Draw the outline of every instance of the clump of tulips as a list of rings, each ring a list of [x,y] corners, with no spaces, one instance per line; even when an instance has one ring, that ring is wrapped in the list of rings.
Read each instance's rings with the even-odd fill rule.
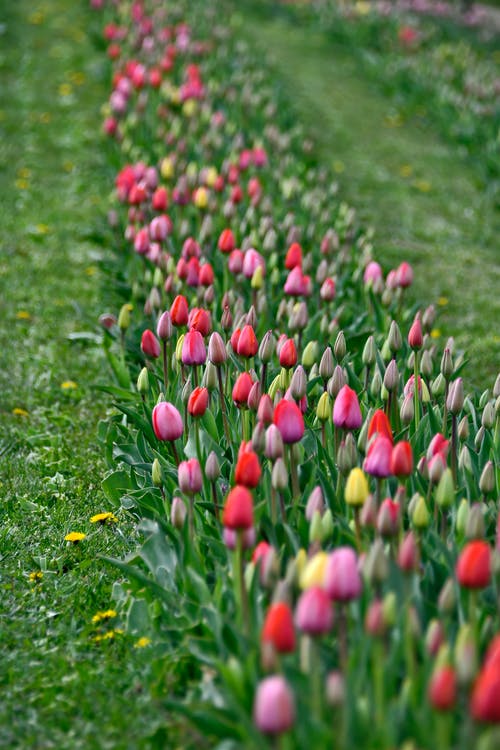
[[[219,18],[216,3],[179,3],[168,9],[159,1],[104,6],[114,82],[103,125],[120,160],[110,221],[117,238],[116,252],[130,288],[119,313],[101,317],[104,347],[116,382],[109,387],[117,408],[101,433],[111,470],[102,485],[111,502],[124,505],[137,519],[142,542],[128,561],[113,561],[130,582],[115,589],[131,628],[137,620],[159,646],[158,658],[195,663],[170,704],[206,733],[209,745],[232,738],[239,746],[259,747],[283,741],[290,747],[428,747],[471,747],[479,736],[493,748],[500,715],[499,605],[500,547],[498,464],[500,448],[500,378],[480,396],[466,393],[462,357],[450,339],[441,351],[432,337],[435,309],[409,309],[405,296],[414,274],[406,261],[385,275],[373,255],[372,239],[357,226],[354,211],[338,198],[329,171],[312,159],[310,145],[298,128],[289,129],[285,103],[278,104],[262,64]]]

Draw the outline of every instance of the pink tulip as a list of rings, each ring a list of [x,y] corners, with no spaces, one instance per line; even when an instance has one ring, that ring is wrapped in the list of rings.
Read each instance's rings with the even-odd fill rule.
[[[254,723],[259,730],[266,734],[276,735],[284,733],[293,726],[295,719],[295,706],[292,692],[284,677],[280,675],[273,675],[263,679],[258,686],[254,701],[253,712]]]
[[[318,586],[313,586],[302,593],[298,601],[295,613],[295,620],[297,628],[308,635],[318,636],[329,632],[333,625],[334,618],[332,605],[329,597],[326,591]]]
[[[356,392],[345,384],[340,390],[335,401],[333,411],[333,424],[337,427],[349,430],[358,429],[361,427],[362,419],[358,398]]]
[[[186,333],[183,341],[181,357],[183,365],[203,365],[206,360],[206,349],[202,334],[198,330],[192,329]]]
[[[362,589],[362,583],[358,568],[358,563],[355,551],[350,547],[345,546],[334,550],[329,556],[325,571],[325,589],[332,600],[342,602],[346,602],[354,599],[360,596]]]
[[[158,358],[160,354],[160,346],[158,341],[156,337],[152,331],[147,328],[143,333],[141,339],[141,348],[143,352],[147,357],[154,358]]]
[[[178,481],[181,491],[189,495],[193,495],[201,491],[203,482],[201,468],[199,462],[195,457],[186,461],[181,462],[178,467]]]
[[[369,446],[367,455],[363,465],[364,471],[374,477],[382,478],[390,476],[391,470],[392,442],[384,435],[378,434]]]
[[[302,414],[298,406],[292,401],[282,399],[275,408],[273,417],[273,421],[280,433],[284,443],[289,444],[299,442],[304,434],[304,422]]]
[[[155,434],[158,439],[164,441],[173,441],[181,437],[184,429],[181,415],[174,405],[168,402],[161,402],[154,407],[152,414],[152,423]]]

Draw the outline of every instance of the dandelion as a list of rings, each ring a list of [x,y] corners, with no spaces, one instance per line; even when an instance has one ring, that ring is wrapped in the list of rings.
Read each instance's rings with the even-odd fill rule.
[[[413,173],[413,167],[409,164],[402,164],[399,170],[399,173],[401,177],[406,178],[410,177]]]
[[[79,388],[76,382],[71,380],[68,380],[61,383],[61,389],[66,390],[70,390]]]
[[[18,416],[23,417],[25,418],[29,416],[29,412],[28,411],[24,409],[19,407],[15,407],[12,411],[13,416]]]
[[[19,178],[15,180],[15,185],[18,190],[27,190],[30,186],[30,184],[28,180],[20,178]]]
[[[107,621],[116,617],[118,613],[112,609],[107,609],[109,610],[97,612],[92,618],[92,624],[96,624]]]
[[[31,314],[26,310],[19,310],[16,314],[16,318],[20,320],[30,320],[31,318]]]
[[[439,306],[445,306],[447,305],[449,301],[447,297],[445,296],[439,296],[437,302]]]
[[[431,330],[430,334],[431,338],[436,339],[441,337],[441,330],[437,328],[435,328]]]
[[[429,180],[422,179],[418,179],[420,180],[415,180],[412,184],[414,188],[423,193],[427,193],[431,191],[432,187],[432,185]]]
[[[61,83],[58,88],[58,92],[61,97],[67,97],[71,95],[73,91],[73,87],[68,83]]]
[[[97,272],[97,270],[96,266],[90,266],[85,269],[85,274],[88,276],[94,276]]]
[[[70,532],[65,536],[64,540],[74,544],[78,544],[81,541],[86,538],[86,534],[82,532]]]
[[[93,515],[90,519],[90,523],[98,523],[102,525],[116,523],[119,519],[111,512],[104,512]]]
[[[42,223],[38,223],[35,227],[35,232],[40,235],[45,235],[49,233],[50,231],[50,227],[46,224]]]
[[[151,639],[147,637],[143,636],[138,639],[134,645],[134,649],[135,648],[139,649],[144,648],[151,644]]]
[[[33,583],[37,583],[40,582],[43,578],[43,573],[40,571],[34,571],[29,573],[29,581]]]

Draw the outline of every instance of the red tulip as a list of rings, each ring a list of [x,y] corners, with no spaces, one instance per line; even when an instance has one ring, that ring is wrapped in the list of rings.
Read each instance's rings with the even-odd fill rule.
[[[203,387],[196,387],[189,396],[187,407],[189,414],[194,417],[200,417],[204,415],[207,409],[209,400],[209,393],[207,388]]]
[[[412,325],[408,334],[408,342],[410,346],[414,350],[418,350],[422,347],[423,343],[423,336],[421,323],[419,317],[416,317]]]
[[[188,318],[188,329],[199,331],[203,337],[208,336],[212,327],[211,315],[209,311],[202,308],[193,308],[190,312]]]
[[[165,187],[162,186],[157,188],[152,197],[152,205],[154,210],[159,211],[165,211],[168,206],[168,195],[167,191]]]
[[[336,295],[336,286],[335,281],[332,277],[327,277],[323,283],[320,289],[320,298],[324,301],[330,302],[334,300]]]
[[[148,329],[143,332],[141,339],[141,348],[144,354],[149,357],[154,358],[158,358],[160,355],[160,346],[158,341],[155,335],[151,330]]]
[[[248,397],[253,384],[253,380],[248,372],[243,372],[238,377],[234,385],[232,392],[232,399],[238,408],[245,407],[247,404]]]
[[[209,286],[213,284],[214,280],[214,273],[213,268],[211,264],[207,262],[201,265],[200,269],[199,278],[200,285],[205,286]]]
[[[250,491],[245,487],[240,485],[236,485],[227,496],[223,512],[223,525],[229,529],[238,530],[243,530],[248,529],[253,526],[253,500]]]
[[[270,643],[278,653],[290,653],[294,651],[295,647],[295,631],[293,621],[293,616],[289,606],[283,602],[278,602],[269,606],[264,622],[261,634],[261,639],[262,643]]]
[[[456,567],[456,573],[459,584],[464,587],[475,589],[487,587],[491,579],[491,548],[487,543],[481,540],[475,540],[466,544],[458,559]]]
[[[257,353],[259,345],[253,327],[250,325],[245,325],[242,329],[237,341],[236,348],[237,355],[247,358],[254,357]]]
[[[403,288],[407,288],[412,284],[413,280],[413,270],[410,264],[403,262],[396,270],[396,280],[397,286]]]
[[[393,442],[393,436],[391,426],[388,417],[382,409],[377,409],[374,413],[370,421],[368,429],[368,440],[369,442],[373,435],[379,434],[383,435]]]
[[[243,451],[240,450],[235,470],[235,483],[251,488],[257,487],[261,476],[261,469],[259,460],[257,454],[250,448],[245,447]]]
[[[170,309],[170,313],[173,325],[178,326],[183,326],[187,324],[188,320],[188,304],[186,298],[182,295],[178,295],[174,300],[172,304]]]
[[[301,411],[295,402],[284,399],[282,399],[275,408],[273,417],[273,421],[281,435],[283,442],[287,444],[299,442],[304,434],[304,420]]]
[[[224,253],[230,253],[235,247],[235,241],[234,236],[232,230],[228,228],[223,231],[220,236],[218,242],[218,248]]]
[[[500,723],[500,670],[499,666],[488,667],[486,664],[475,682],[472,693],[470,707],[472,715],[477,721],[493,723]]]
[[[292,338],[288,338],[281,347],[279,353],[279,358],[280,366],[288,369],[293,367],[296,365],[298,357],[297,351],[294,340]]]
[[[244,255],[242,251],[238,249],[234,249],[230,254],[228,260],[228,268],[231,273],[236,276],[242,272],[243,266]]]
[[[412,449],[410,443],[406,441],[401,441],[395,445],[392,450],[390,464],[390,473],[397,477],[406,477],[410,476],[413,470],[413,460]]]
[[[456,703],[457,693],[457,683],[455,670],[450,666],[444,666],[435,670],[431,678],[428,688],[428,699],[434,709],[438,711],[446,711],[452,709]]]
[[[335,426],[348,430],[360,429],[362,422],[362,418],[357,395],[355,391],[345,384],[340,390],[335,400],[333,411],[333,422]]]
[[[302,266],[302,249],[299,243],[295,242],[290,245],[290,246],[287,252],[285,260],[285,269],[291,270],[297,266]]]

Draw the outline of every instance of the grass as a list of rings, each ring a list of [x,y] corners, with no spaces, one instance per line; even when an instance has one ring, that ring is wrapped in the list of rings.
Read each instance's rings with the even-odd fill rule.
[[[437,327],[442,337],[454,336],[458,346],[466,349],[472,362],[467,371],[467,381],[479,387],[491,386],[500,368],[500,340],[496,326],[500,313],[500,300],[494,290],[500,286],[500,275],[496,227],[498,218],[490,199],[479,184],[476,171],[459,156],[458,148],[441,140],[436,131],[417,117],[405,121],[390,99],[365,79],[359,62],[349,49],[335,44],[309,28],[298,28],[281,19],[270,19],[239,8],[241,27],[260,53],[268,54],[277,78],[294,106],[297,118],[315,138],[318,155],[337,172],[341,194],[356,208],[359,220],[375,228],[375,255],[388,269],[406,258],[415,267],[416,276],[412,298],[424,305],[441,301]]]
[[[99,487],[105,469],[96,437],[98,420],[108,413],[110,406],[91,386],[100,381],[106,364],[93,340],[70,342],[68,334],[94,328],[103,304],[117,302],[109,292],[104,294],[99,262],[103,249],[91,238],[104,211],[112,177],[106,170],[99,136],[100,107],[106,96],[104,70],[86,33],[91,17],[84,4],[52,0],[42,3],[21,0],[1,6],[3,30],[1,72],[10,96],[3,98],[0,127],[0,165],[2,238],[0,256],[0,297],[2,366],[0,370],[1,472],[0,539],[0,636],[2,643],[0,747],[135,748],[155,745],[152,737],[166,716],[144,688],[152,647],[134,648],[138,637],[119,636],[95,643],[95,636],[113,629],[114,620],[100,625],[92,623],[93,614],[111,607],[111,586],[117,574],[98,558],[98,554],[121,556],[136,542],[130,521],[121,516],[114,527],[96,527],[88,521],[94,513],[111,510]],[[83,531],[88,537],[76,547],[63,540],[70,531]],[[32,573],[44,576],[38,581],[29,580]]]

